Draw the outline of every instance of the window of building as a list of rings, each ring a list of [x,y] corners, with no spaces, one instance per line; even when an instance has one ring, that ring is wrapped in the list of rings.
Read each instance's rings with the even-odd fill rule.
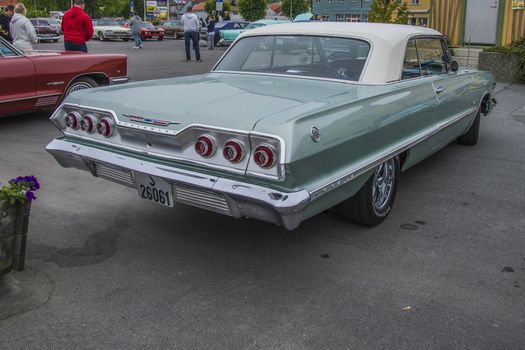
[[[412,5],[419,5],[420,3],[420,1],[418,0],[411,0]]]
[[[420,26],[427,27],[428,25],[428,19],[426,18],[418,18],[418,25]]]
[[[346,14],[345,17],[345,21],[348,22],[359,22],[361,21],[360,16],[359,14]]]
[[[344,14],[337,14],[335,15],[336,19],[336,22],[343,22],[344,20]]]
[[[321,19],[323,21],[329,21],[329,15],[323,15]]]

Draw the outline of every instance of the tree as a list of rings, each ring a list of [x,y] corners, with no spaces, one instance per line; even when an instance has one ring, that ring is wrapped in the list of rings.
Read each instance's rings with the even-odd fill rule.
[[[205,5],[205,11],[209,14],[211,14],[211,11],[216,9],[216,4],[215,0],[207,0],[206,4]],[[231,13],[231,7],[229,3],[223,1],[222,6],[222,11],[220,11],[221,15],[223,11],[229,11],[227,12]]]
[[[406,3],[399,0],[374,0],[371,6],[371,9],[368,15],[368,22],[387,23],[408,24],[408,9]]]
[[[266,14],[267,5],[266,0],[239,0],[238,3],[240,13],[243,18],[248,21],[255,21],[264,18]]]
[[[298,15],[309,11],[309,2],[306,0],[283,0],[281,3],[281,10],[283,14],[292,19],[296,17]]]

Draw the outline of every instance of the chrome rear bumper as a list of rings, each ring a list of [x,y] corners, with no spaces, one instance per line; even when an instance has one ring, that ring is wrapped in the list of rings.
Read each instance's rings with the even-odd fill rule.
[[[303,218],[304,210],[310,201],[310,194],[305,190],[287,193],[260,186],[228,179],[180,169],[143,160],[60,139],[56,139],[47,145],[46,149],[57,161],[62,167],[70,167],[89,171],[94,175],[131,187],[135,187],[134,173],[138,172],[162,178],[171,184],[176,201],[239,218],[245,217],[254,218],[284,226],[287,230],[292,230],[298,227]]]

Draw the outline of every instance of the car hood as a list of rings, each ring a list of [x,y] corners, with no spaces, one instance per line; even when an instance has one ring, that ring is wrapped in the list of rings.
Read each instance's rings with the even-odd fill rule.
[[[110,30],[116,32],[127,32],[131,29],[119,26],[95,26],[94,29],[95,32],[102,30]]]
[[[236,38],[244,31],[246,31],[243,29],[236,29],[232,30],[222,30],[221,33],[222,37],[226,39],[232,38]]]
[[[332,99],[356,98],[355,93],[350,94],[351,84],[306,79],[244,74],[211,73],[204,75],[147,81],[80,91],[69,95],[65,102],[95,108],[107,109],[113,111],[121,121],[130,122],[129,115],[172,122],[167,128],[175,131],[183,129],[192,124],[196,124],[247,131],[252,131],[260,120],[276,115],[285,115],[288,121],[295,115],[299,116],[327,105]]]

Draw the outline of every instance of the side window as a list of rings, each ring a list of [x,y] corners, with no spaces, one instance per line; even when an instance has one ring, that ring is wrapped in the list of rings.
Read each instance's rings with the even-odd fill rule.
[[[421,69],[422,75],[435,75],[445,73],[447,72],[446,56],[440,38],[430,39],[417,39],[417,50],[420,62]]]
[[[0,42],[0,53],[2,57],[14,57],[19,56],[18,53],[14,51],[11,47],[7,46],[8,45],[1,41]]]
[[[419,64],[418,51],[416,45],[415,40],[410,40],[407,45],[406,51],[404,59],[403,68],[401,78],[402,80],[409,79],[421,76],[421,72]]]

